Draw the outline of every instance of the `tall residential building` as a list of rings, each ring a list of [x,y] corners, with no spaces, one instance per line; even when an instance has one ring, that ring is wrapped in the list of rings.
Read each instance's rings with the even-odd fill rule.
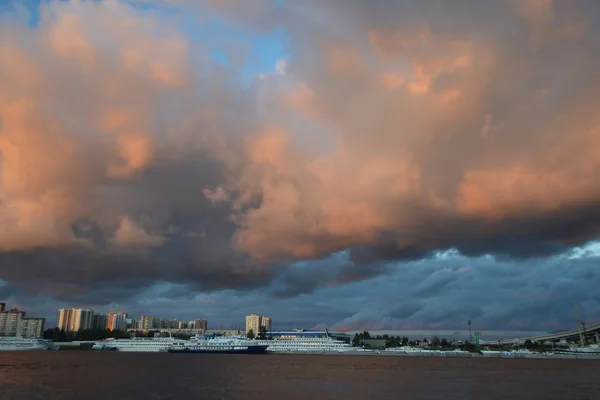
[[[88,309],[74,308],[64,308],[58,310],[57,317],[57,327],[66,331],[75,331],[92,329],[94,320],[94,312]]]
[[[255,335],[259,332],[259,329],[261,321],[261,317],[257,314],[253,314],[246,316],[246,333],[248,333],[251,329]]]
[[[126,330],[126,327],[128,316],[126,313],[106,313],[106,328],[112,331],[115,330]]]
[[[74,309],[73,312],[72,324],[69,330],[72,331],[87,330],[92,329],[93,323],[93,319],[94,311],[87,309]]]
[[[45,323],[45,318],[23,318],[21,321],[21,325],[19,331],[19,335],[23,337],[33,337],[35,338],[42,337],[44,331]]]
[[[25,312],[14,309],[5,312],[5,304],[0,302],[0,330],[0,336],[12,336],[35,337],[42,337],[45,323],[45,318],[25,318]]]
[[[69,308],[63,308],[58,310],[57,315],[56,321],[56,325],[58,329],[67,331],[71,325],[71,321],[73,316],[73,309]]]
[[[102,330],[106,329],[107,322],[107,318],[106,314],[102,313],[94,313],[93,317],[92,328],[95,329],[102,329]]]
[[[122,324],[121,325],[121,329],[122,331],[126,331],[128,329],[133,328],[135,329],[137,325],[137,321],[130,317],[128,317],[124,319]]]
[[[264,316],[262,317],[261,318],[261,326],[262,326],[266,328],[266,331],[271,331],[272,325],[272,323],[271,318]]]
[[[25,315],[25,312],[12,309],[12,310],[0,312],[0,336],[16,336],[20,335],[21,322]]]
[[[137,329],[142,330],[146,330],[144,331],[150,330],[154,328],[154,318],[150,316],[142,316],[138,322],[137,327]]]
[[[246,334],[251,330],[256,334],[260,331],[261,326],[265,327],[267,331],[271,331],[272,322],[271,318],[264,316],[260,316],[254,313],[246,317]]]

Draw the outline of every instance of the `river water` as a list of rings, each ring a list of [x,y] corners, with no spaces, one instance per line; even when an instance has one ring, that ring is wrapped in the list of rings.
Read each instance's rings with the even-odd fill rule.
[[[97,400],[236,399],[244,400],[343,399],[394,400],[459,399],[463,400],[500,399],[563,399],[600,400],[600,360],[477,359],[413,357],[291,355],[217,355],[150,353],[112,353],[76,351],[43,352],[0,352],[0,400],[25,399]]]

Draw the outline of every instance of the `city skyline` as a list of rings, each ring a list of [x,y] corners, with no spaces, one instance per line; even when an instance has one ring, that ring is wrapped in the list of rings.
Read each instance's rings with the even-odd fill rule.
[[[421,0],[337,1],[243,0],[34,0],[0,2],[0,213],[0,299],[52,322],[58,309],[76,306],[106,312],[170,316],[183,320],[206,319],[211,326],[244,326],[244,317],[253,313],[270,316],[278,329],[327,327],[333,330],[414,329],[466,329],[469,319],[478,330],[553,331],[575,327],[574,306],[583,321],[600,323],[600,270],[600,114],[595,110],[600,98],[600,14],[597,1],[501,0],[435,2],[435,7]]]
[[[85,308],[70,307],[59,309],[56,314],[56,323],[50,328],[55,328],[69,332],[75,332],[83,330],[90,330],[97,329],[115,331],[119,330],[124,332],[130,330],[148,331],[152,330],[171,329],[191,329],[205,331],[207,330],[207,320],[200,318],[192,320],[179,320],[175,318],[167,318],[145,315],[141,315],[139,319],[122,312],[100,312]]]

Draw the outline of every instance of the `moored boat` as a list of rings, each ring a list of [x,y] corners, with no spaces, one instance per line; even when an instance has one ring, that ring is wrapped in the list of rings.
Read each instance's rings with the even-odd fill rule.
[[[95,351],[109,351],[132,352],[165,352],[169,346],[179,339],[168,337],[166,338],[143,338],[121,339],[107,339],[102,341],[98,341],[91,349]]]
[[[235,338],[220,338],[206,339],[198,336],[187,341],[178,340],[168,347],[167,351],[170,353],[210,353],[214,354],[218,353],[233,354],[258,354],[265,353],[268,346],[260,344],[255,341]]]
[[[0,351],[20,351],[43,350],[48,350],[52,343],[51,341],[39,338],[15,337],[0,337]]]

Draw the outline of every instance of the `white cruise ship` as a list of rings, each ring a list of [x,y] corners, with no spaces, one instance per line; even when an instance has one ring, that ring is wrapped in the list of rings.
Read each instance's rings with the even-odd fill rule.
[[[169,347],[177,340],[181,340],[171,337],[166,338],[143,338],[121,339],[107,339],[103,341],[99,341],[93,346],[92,350],[112,351],[133,352],[166,352]]]
[[[51,344],[51,341],[43,339],[37,338],[15,337],[0,337],[0,351],[15,351],[38,350],[48,350]]]
[[[346,352],[354,349],[351,345],[341,340],[334,339],[325,333],[326,337],[304,337],[299,335],[295,337],[284,337],[271,340],[256,340],[260,345],[268,345],[267,352]]]

